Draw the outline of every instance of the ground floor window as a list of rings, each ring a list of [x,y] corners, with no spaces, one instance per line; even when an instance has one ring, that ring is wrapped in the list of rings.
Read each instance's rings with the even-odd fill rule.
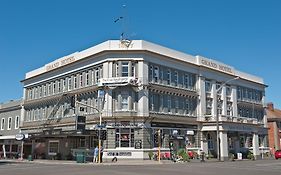
[[[207,136],[208,146],[209,151],[210,150],[214,150],[214,145],[213,138],[209,133]]]
[[[116,129],[116,147],[134,147],[134,129],[128,128],[120,128]]]
[[[52,140],[54,141],[49,141],[49,147],[48,154],[51,155],[56,155],[59,151],[59,141],[57,140]]]

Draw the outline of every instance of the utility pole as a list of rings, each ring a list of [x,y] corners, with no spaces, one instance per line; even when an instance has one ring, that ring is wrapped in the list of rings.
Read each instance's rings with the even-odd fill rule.
[[[161,156],[161,133],[159,128],[158,130],[158,161],[160,164]]]

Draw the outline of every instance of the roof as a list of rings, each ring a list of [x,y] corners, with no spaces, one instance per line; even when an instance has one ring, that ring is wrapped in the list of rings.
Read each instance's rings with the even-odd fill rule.
[[[199,55],[195,56],[191,55],[181,52],[156,44],[147,41],[141,40],[133,40],[128,43],[124,45],[118,40],[109,40],[94,46],[82,51],[76,52],[66,56],[64,56],[35,70],[26,73],[25,80],[24,81],[30,78],[55,70],[91,56],[107,51],[145,51],[150,52],[168,57],[175,60],[182,61],[195,65],[199,67],[203,67],[234,76],[237,76],[243,79],[254,82],[260,84],[265,85],[263,79],[259,77],[239,71],[233,67],[206,57],[200,56]]]
[[[266,108],[266,114],[269,121],[277,120],[281,120],[281,110],[277,109],[270,109]]]

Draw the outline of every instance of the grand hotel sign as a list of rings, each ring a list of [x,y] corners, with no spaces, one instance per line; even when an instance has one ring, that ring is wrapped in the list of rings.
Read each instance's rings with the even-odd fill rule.
[[[206,67],[217,70],[223,72],[231,74],[234,74],[233,68],[226,65],[215,62],[209,59],[203,58],[205,57],[200,57],[200,64]]]
[[[46,71],[50,71],[52,70],[60,67],[71,63],[76,61],[75,56],[71,56],[64,58],[60,60],[56,61],[46,65],[46,67],[45,65]]]

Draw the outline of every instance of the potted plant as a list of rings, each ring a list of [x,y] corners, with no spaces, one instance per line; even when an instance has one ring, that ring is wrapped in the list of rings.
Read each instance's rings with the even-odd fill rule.
[[[152,151],[151,151],[149,152],[148,153],[149,159],[152,160],[153,156],[154,155]]]

